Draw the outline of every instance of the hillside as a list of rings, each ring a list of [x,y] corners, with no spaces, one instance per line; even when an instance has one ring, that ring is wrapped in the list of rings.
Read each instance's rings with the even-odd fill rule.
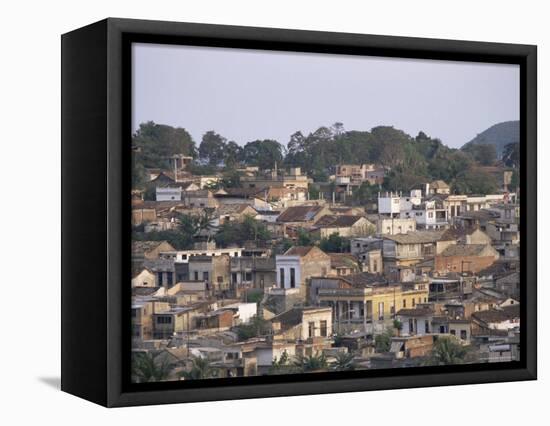
[[[481,133],[464,145],[461,149],[464,149],[472,145],[487,144],[492,144],[495,146],[497,155],[500,159],[504,146],[511,143],[519,143],[519,121],[508,121],[493,125]]]

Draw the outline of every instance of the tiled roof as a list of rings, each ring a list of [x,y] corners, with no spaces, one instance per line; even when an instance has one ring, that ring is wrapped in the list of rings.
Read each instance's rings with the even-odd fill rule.
[[[397,312],[397,315],[405,316],[410,317],[420,317],[433,315],[433,313],[434,313],[432,309],[427,307],[422,307],[418,308],[402,309]]]
[[[350,227],[363,218],[362,216],[342,215],[325,215],[318,220],[313,227],[320,228],[345,227]]]
[[[488,245],[482,244],[454,244],[446,248],[440,255],[444,257],[455,256],[476,256],[480,255],[487,246]]]
[[[315,215],[319,213],[323,207],[314,205],[315,206],[295,206],[289,207],[278,217],[277,222],[299,222],[310,221],[314,219]]]
[[[499,309],[494,309],[483,311],[476,312],[471,315],[478,320],[485,323],[497,323],[519,318],[520,312],[520,305],[515,304]]]
[[[445,231],[411,231],[405,234],[387,235],[382,236],[384,239],[391,240],[396,242],[400,244],[415,244],[436,242],[442,240],[443,235]]]

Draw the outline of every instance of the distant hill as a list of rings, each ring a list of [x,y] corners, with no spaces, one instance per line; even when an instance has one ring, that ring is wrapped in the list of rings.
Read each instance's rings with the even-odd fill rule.
[[[503,149],[507,144],[514,143],[519,143],[519,121],[508,121],[493,125],[478,135],[462,147],[463,149],[471,145],[484,144],[494,144],[499,158],[501,158]]]

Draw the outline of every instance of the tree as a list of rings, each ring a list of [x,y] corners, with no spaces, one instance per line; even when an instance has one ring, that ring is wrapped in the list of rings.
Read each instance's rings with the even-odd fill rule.
[[[225,156],[225,152],[227,141],[224,137],[213,131],[208,131],[203,135],[201,143],[199,147],[199,155],[202,160],[207,162],[211,166],[217,166],[224,160]]]
[[[210,362],[208,359],[200,357],[193,357],[190,370],[181,372],[179,377],[183,377],[186,380],[194,380],[207,379],[212,377],[213,371],[211,367]]]
[[[353,196],[352,196],[354,203],[360,205],[364,205],[370,202],[376,202],[377,200],[379,188],[375,185],[371,185],[368,181],[364,181],[359,187],[353,191]]]
[[[195,157],[196,153],[195,143],[189,133],[184,128],[174,127],[166,125],[157,124],[151,121],[145,123],[141,123],[138,130],[134,134],[132,138],[132,142],[134,149],[134,167],[139,163],[142,167],[151,168],[163,168],[168,169],[172,166],[170,163],[170,156],[182,154]]]
[[[243,149],[243,157],[246,165],[257,166],[261,169],[269,169],[273,168],[275,164],[281,165],[283,163],[284,155],[284,148],[281,144],[274,140],[255,140],[257,141],[248,142]]]
[[[336,356],[336,360],[332,363],[331,368],[337,371],[350,371],[355,369],[354,356],[352,353],[338,352]]]
[[[302,355],[298,355],[295,359],[293,363],[297,370],[303,372],[309,372],[326,369],[328,368],[328,363],[326,357],[323,353],[316,352],[316,354],[307,356]]]
[[[272,365],[269,370],[269,374],[272,375],[288,374],[293,372],[294,366],[290,364],[290,357],[285,349],[278,360],[276,356],[273,360]]]
[[[498,185],[494,176],[481,169],[475,168],[464,171],[459,174],[451,185],[454,193],[465,194],[477,194],[484,195],[494,193],[498,190]]]
[[[495,145],[491,144],[469,144],[463,148],[464,151],[472,155],[473,158],[479,163],[484,166],[492,165],[496,161],[497,155],[496,149]]]
[[[159,356],[163,353],[139,352],[132,355],[132,373],[137,382],[141,383],[148,382],[157,382],[166,380],[175,366],[169,362],[165,356]]]
[[[271,330],[271,323],[258,316],[254,316],[247,324],[242,324],[234,328],[234,330],[237,334],[239,341],[244,341],[254,337],[259,337],[264,336],[270,334]]]
[[[519,143],[511,143],[504,146],[503,151],[502,159],[504,163],[507,167],[518,168],[519,166],[520,156],[519,147]]]
[[[327,238],[321,239],[319,247],[326,252],[339,253],[343,253],[349,251],[349,241],[341,236],[337,233],[333,233]]]
[[[231,168],[238,164],[242,161],[243,155],[243,148],[233,141],[229,141],[225,147],[224,156],[224,160],[225,166]]]
[[[246,215],[242,222],[228,221],[222,224],[219,228],[214,238],[217,244],[221,246],[226,246],[234,244],[243,244],[247,241],[267,241],[272,239],[271,231],[269,231],[264,223],[257,221],[251,216]]]
[[[439,337],[434,343],[428,363],[430,365],[451,365],[464,363],[466,357],[468,353],[468,349],[460,344],[455,338],[447,337]]]
[[[392,334],[393,334],[391,330],[387,330],[382,333],[375,336],[375,348],[377,352],[389,352],[391,345]]]
[[[297,233],[297,244],[300,246],[310,246],[314,245],[315,241],[311,233],[310,233],[306,230],[303,228],[298,228]]]

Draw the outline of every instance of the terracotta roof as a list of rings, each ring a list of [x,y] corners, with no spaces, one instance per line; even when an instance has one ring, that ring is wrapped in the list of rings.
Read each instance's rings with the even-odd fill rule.
[[[282,213],[281,213],[277,219],[278,222],[300,222],[309,221],[313,220],[318,213],[322,210],[321,206],[312,205],[314,206],[295,206],[289,207]]]
[[[331,268],[343,267],[347,267],[358,268],[358,261],[356,257],[350,254],[346,253],[327,253],[331,259]]]
[[[397,312],[397,315],[412,317],[418,317],[434,315],[432,314],[434,313],[432,309],[427,307],[422,307],[420,308],[416,308],[402,309]]]
[[[320,249],[318,247],[312,246],[294,246],[290,248],[283,254],[285,255],[296,256],[304,257],[308,255],[312,252],[317,252],[323,255],[328,257],[328,255]]]
[[[160,288],[161,287],[132,287],[132,296],[150,296],[156,293]]]
[[[441,240],[446,241],[442,239],[445,231],[411,231],[405,234],[387,235],[383,235],[383,238],[394,241],[400,244],[415,244],[436,242]]]
[[[363,216],[341,215],[325,215],[318,220],[313,227],[320,228],[345,227],[351,227],[361,219],[363,218]]]
[[[520,304],[507,306],[500,309],[494,309],[483,311],[476,312],[472,314],[472,317],[482,322],[487,323],[497,323],[515,319],[518,319],[520,314]]]
[[[134,241],[136,240],[132,241],[132,252],[135,253],[143,253],[148,252],[157,248],[160,244],[165,243],[167,243],[167,241]]]
[[[449,185],[442,180],[437,180],[431,183],[430,184],[430,188],[439,189],[448,189],[450,188]]]
[[[440,255],[444,257],[455,256],[479,256],[488,245],[482,244],[454,244],[446,248]]]

